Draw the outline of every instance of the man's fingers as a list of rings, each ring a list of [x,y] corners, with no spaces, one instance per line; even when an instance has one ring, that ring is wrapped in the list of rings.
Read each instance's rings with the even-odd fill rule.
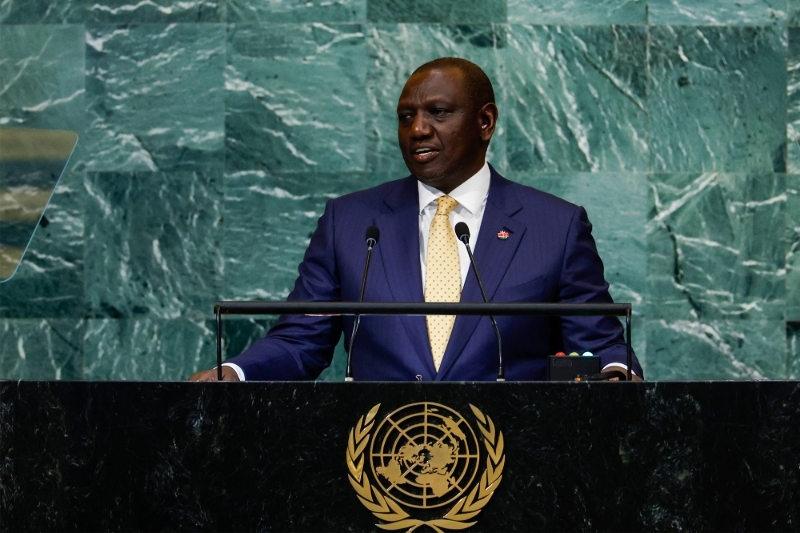
[[[222,369],[222,381],[229,381],[238,382],[239,380],[237,373],[233,369],[229,367],[223,366]]]
[[[212,370],[207,370],[196,373],[189,377],[189,381],[217,381],[217,373],[216,369],[210,369]]]
[[[228,367],[223,367],[222,380],[223,381],[239,381],[237,374],[233,370]]]
[[[204,381],[202,382],[218,381],[217,376],[217,368],[199,372],[189,377],[189,381]],[[222,367],[222,381],[227,381],[232,382],[239,381],[238,376],[234,370],[228,367]]]

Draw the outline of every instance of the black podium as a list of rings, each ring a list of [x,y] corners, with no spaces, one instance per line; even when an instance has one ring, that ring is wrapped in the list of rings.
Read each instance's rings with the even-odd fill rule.
[[[398,530],[433,531],[444,514],[476,531],[788,531],[800,529],[800,393],[797,382],[546,383],[138,383],[113,382],[0,382],[0,530],[18,531],[377,531],[376,523]],[[353,482],[359,462],[370,489],[373,509],[364,504]],[[433,508],[413,507],[414,479],[422,487]],[[433,435],[426,450],[414,447],[421,430]],[[439,474],[450,476],[448,484],[434,486]],[[452,510],[474,491],[468,506]],[[409,516],[401,519],[389,499]],[[378,492],[389,511],[381,514]],[[371,441],[358,449],[366,435]]]

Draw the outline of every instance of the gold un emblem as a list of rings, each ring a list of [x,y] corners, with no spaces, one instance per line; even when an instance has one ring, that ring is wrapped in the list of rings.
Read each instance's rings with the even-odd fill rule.
[[[406,405],[390,413],[374,428],[380,404],[376,405],[350,430],[346,455],[350,481],[362,504],[382,522],[375,525],[386,530],[406,529],[410,533],[423,525],[441,533],[445,530],[465,529],[475,524],[473,520],[490,500],[501,480],[505,462],[503,434],[495,428],[491,419],[474,406],[470,407],[482,439],[478,438],[471,425],[456,411],[442,404],[423,402]]]

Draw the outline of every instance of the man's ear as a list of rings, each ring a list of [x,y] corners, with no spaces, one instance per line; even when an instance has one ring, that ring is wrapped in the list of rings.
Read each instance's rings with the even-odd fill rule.
[[[493,103],[487,103],[479,110],[477,115],[478,117],[479,129],[481,138],[484,142],[488,142],[491,138],[495,129],[498,116],[498,107]]]

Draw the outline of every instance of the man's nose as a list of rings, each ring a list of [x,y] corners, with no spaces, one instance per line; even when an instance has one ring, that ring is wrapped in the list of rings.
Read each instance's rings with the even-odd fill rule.
[[[413,120],[411,127],[411,132],[412,136],[417,137],[424,137],[430,135],[430,125],[424,113],[416,113]]]

